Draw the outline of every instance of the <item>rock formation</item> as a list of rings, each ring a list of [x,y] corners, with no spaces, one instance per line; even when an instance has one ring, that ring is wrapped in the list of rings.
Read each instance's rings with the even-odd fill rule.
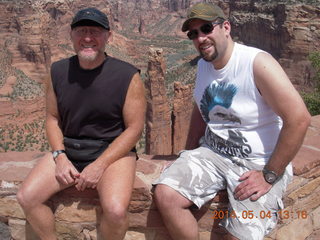
[[[193,107],[192,92],[193,89],[191,84],[184,86],[179,82],[175,82],[174,85],[173,111],[173,118],[172,122],[173,126],[173,147],[172,154],[178,154],[181,150],[185,149],[185,146],[189,129],[189,123],[191,119],[191,115]]]
[[[171,112],[168,100],[166,95],[165,78],[165,69],[163,57],[163,53],[162,49],[150,48],[149,55],[149,60],[147,74],[148,72],[148,78],[146,81],[146,87],[148,92],[147,96],[147,111],[146,134],[146,153],[149,154],[170,155],[172,150],[172,143],[171,116]]]
[[[193,108],[192,93],[192,84],[184,85],[179,82],[174,82],[174,95],[172,100],[168,99],[166,91],[164,74],[166,70],[164,64],[162,49],[157,49],[151,48],[150,53],[148,69],[148,78],[146,82],[146,86],[148,94],[147,121],[146,128],[146,153],[156,155],[166,155],[177,154],[186,147],[185,146],[189,129],[189,123],[191,119],[191,113]],[[174,105],[171,110],[170,105]]]

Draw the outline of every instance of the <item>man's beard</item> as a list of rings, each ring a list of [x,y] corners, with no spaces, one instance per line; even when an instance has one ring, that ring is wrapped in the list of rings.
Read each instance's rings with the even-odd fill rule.
[[[200,50],[200,55],[205,61],[210,62],[214,61],[218,56],[218,53],[216,48],[214,45],[214,51],[215,49],[214,53],[209,55],[205,54],[203,54]]]
[[[81,61],[91,62],[95,61],[97,59],[99,52],[94,52],[90,54],[85,53],[81,51],[79,51],[78,54],[79,59],[83,60]]]

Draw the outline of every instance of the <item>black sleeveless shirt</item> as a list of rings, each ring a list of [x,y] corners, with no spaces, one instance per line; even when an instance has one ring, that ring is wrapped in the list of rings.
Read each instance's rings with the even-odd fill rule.
[[[122,113],[124,103],[129,85],[134,74],[140,71],[130,64],[109,56],[107,56],[104,62],[97,68],[90,70],[81,69],[77,55],[70,58],[61,60],[52,64],[51,69],[51,77],[57,100],[58,109],[60,117],[60,126],[64,136],[73,138],[106,139],[114,138],[120,135],[125,129]]]

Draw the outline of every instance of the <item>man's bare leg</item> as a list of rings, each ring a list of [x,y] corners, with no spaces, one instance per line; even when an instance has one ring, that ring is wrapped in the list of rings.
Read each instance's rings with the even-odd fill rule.
[[[199,240],[198,224],[196,220],[190,210],[188,209],[193,203],[184,197],[179,193],[167,185],[160,184],[155,187],[155,201],[160,212],[164,222],[171,236],[175,240]]]
[[[56,240],[54,225],[54,216],[51,209],[47,205],[43,204],[54,194],[70,186],[67,185],[62,185],[56,180],[55,173],[55,164],[50,153],[48,153],[42,158],[31,172],[27,177],[23,183],[17,194],[17,198],[19,203],[22,207],[25,213],[27,219],[30,224],[37,235],[43,240]]]
[[[125,236],[128,226],[128,217],[127,212],[130,201],[135,177],[136,159],[135,154],[130,153],[129,155],[114,162],[107,168],[98,184],[97,189],[99,193],[100,201],[102,208],[102,213],[100,225],[100,231],[103,239],[114,240],[122,240]]]

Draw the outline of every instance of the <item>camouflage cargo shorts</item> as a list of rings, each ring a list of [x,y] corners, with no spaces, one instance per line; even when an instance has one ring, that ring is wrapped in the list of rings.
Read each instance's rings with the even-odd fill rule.
[[[229,201],[229,205],[228,214],[224,214],[224,219],[219,223],[234,236],[242,240],[254,240],[263,239],[265,235],[269,234],[276,225],[278,216],[277,212],[283,208],[282,197],[287,185],[291,181],[292,175],[292,166],[289,164],[282,178],[273,186],[269,192],[261,197],[256,201],[252,201],[248,199],[240,201],[235,199],[233,195],[234,190],[239,183],[238,179],[244,173],[250,170],[261,170],[263,166],[244,159],[230,159],[217,154],[208,147],[204,145],[196,149],[181,152],[179,158],[166,168],[157,180],[152,185],[164,184],[169,186],[194,203],[199,208],[212,199],[220,189],[227,189]]]

